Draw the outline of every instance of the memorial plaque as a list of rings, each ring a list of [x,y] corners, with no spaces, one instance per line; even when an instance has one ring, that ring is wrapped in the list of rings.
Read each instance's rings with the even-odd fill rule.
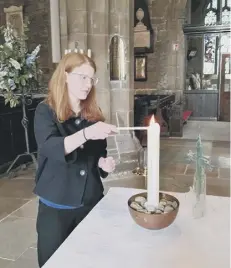
[[[139,32],[134,32],[134,47],[137,48],[150,48],[150,32],[148,31],[141,31]]]
[[[149,14],[149,10],[146,1],[135,0],[135,4],[134,13],[135,16],[134,21],[134,50],[135,54],[153,53],[154,39],[154,31],[153,31],[151,22]]]
[[[14,31],[14,34],[17,36],[21,36],[23,33],[23,15],[22,10],[23,12],[23,8],[22,6],[16,7],[18,6],[11,6],[8,8],[4,8],[4,11],[6,15],[6,23],[7,25],[11,25]]]
[[[147,79],[147,56],[135,56],[135,65],[134,72],[135,70],[134,79],[136,81],[146,81]]]
[[[112,37],[110,45],[110,80],[125,80],[125,49],[123,40],[117,35],[116,35]]]

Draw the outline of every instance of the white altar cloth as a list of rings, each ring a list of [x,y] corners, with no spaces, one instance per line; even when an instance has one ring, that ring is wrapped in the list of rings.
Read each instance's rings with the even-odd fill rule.
[[[189,193],[171,193],[179,199],[180,205],[179,213],[174,223],[167,228],[158,231],[148,230],[137,225],[130,216],[127,206],[127,200],[134,194],[146,191],[144,190],[125,188],[115,188],[111,188],[107,194],[71,234],[43,267],[46,268],[219,268],[230,268],[230,262],[229,256],[230,246],[229,242],[230,236],[230,226],[229,222],[230,204],[230,198],[226,197],[207,196],[207,212],[206,216],[200,219],[192,219],[192,205]]]

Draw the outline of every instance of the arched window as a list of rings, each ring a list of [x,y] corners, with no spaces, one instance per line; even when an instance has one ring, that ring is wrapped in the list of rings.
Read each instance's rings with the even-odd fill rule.
[[[219,40],[218,42],[218,37],[219,36],[210,34],[208,35],[204,35],[204,55],[203,72],[206,76],[206,74],[210,75],[215,74],[218,72],[218,63],[219,65],[220,57],[218,48]],[[222,54],[227,53],[231,53],[231,34],[229,33],[230,34],[225,34],[221,35],[220,40],[220,53]]]
[[[223,0],[217,1],[219,0],[209,0],[209,2],[205,10],[204,23],[204,24],[208,26],[215,25],[217,24],[219,20],[219,15],[221,18],[221,23],[224,25],[226,25],[230,23],[231,16],[230,11],[231,4],[231,0]],[[220,1],[221,1],[222,1],[222,6],[220,9]]]
[[[217,0],[210,0],[209,4],[208,4],[206,9],[205,12],[204,24],[207,25],[215,25],[217,24],[218,16],[218,4]]]
[[[221,53],[231,53],[231,37],[230,32],[229,34],[225,34],[221,36],[220,47],[221,45]]]
[[[231,0],[210,0],[205,11],[204,24],[207,26],[217,25],[219,20],[219,15],[221,18],[221,22],[224,26],[230,23],[231,16],[230,15],[230,10]],[[204,54],[203,71],[205,75],[211,75],[217,73],[217,68],[219,61],[219,55],[218,46],[219,44],[217,36],[210,34],[204,34]],[[220,40],[221,52],[222,53],[226,52],[230,52],[230,35],[223,35]],[[221,7],[222,2],[222,9]]]
[[[190,0],[191,2],[189,20],[190,24],[185,25],[184,30],[187,36],[187,55],[190,55],[191,52],[195,52],[194,55],[187,58],[186,84],[186,88],[192,89],[199,88],[190,82],[193,78],[197,77],[200,84],[200,89],[219,90],[219,75],[221,71],[221,62],[223,54],[227,54],[231,53],[231,34],[229,30],[229,24],[231,20],[231,0]],[[230,62],[227,61],[225,68],[225,72],[227,73],[231,71]]]
[[[218,60],[216,56],[217,52],[217,39],[216,35],[212,35],[210,34],[208,35],[204,35],[204,58],[203,69],[203,73],[204,75],[208,75],[215,74],[217,70],[216,71],[217,61]]]
[[[222,16],[221,21],[222,19],[222,24],[229,24],[231,19],[230,10],[231,4],[231,0],[222,0]]]

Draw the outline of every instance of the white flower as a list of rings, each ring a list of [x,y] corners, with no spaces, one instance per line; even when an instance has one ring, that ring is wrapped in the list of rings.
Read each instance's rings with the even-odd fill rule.
[[[2,81],[4,80],[0,81],[0,89],[7,89],[7,88],[4,81]]]
[[[11,90],[17,89],[16,88],[16,86],[13,79],[8,79],[8,85],[10,86]]]
[[[32,64],[36,59],[36,57],[40,50],[41,45],[38,45],[32,52],[31,54],[28,54],[28,56],[26,60],[26,63],[28,66]]]
[[[11,42],[13,39],[14,38],[13,33],[13,29],[11,27],[7,27],[6,29],[5,27],[4,34],[4,38],[6,42],[7,43]]]
[[[15,69],[20,70],[21,68],[20,64],[18,64],[20,63],[15,60],[11,58],[9,59],[11,60],[9,60],[12,65]]]
[[[10,71],[9,73],[9,77],[13,77],[17,74],[14,72]]]
[[[7,72],[3,71],[1,71],[0,74],[0,78],[2,78],[7,75]]]
[[[13,48],[12,43],[10,42],[4,44],[6,45],[6,46],[12,50]]]
[[[41,45],[39,44],[33,51],[31,54],[32,55],[35,57],[36,57],[40,50]]]
[[[37,81],[36,73],[39,73],[39,69],[37,70],[36,62],[40,48],[39,44],[30,54],[28,51],[25,40],[24,36],[18,37],[11,26],[7,24],[7,27],[2,30],[2,27],[0,30],[0,34],[4,36],[3,44],[0,43],[0,54],[2,55],[0,65],[0,93],[7,95],[6,99],[9,103],[14,102],[15,94],[15,90],[20,91],[19,92],[23,90],[23,87],[27,86],[28,88],[32,88],[34,81]],[[12,108],[15,105],[11,105]]]

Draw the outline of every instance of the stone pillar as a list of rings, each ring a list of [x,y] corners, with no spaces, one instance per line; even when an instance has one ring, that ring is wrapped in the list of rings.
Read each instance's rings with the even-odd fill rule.
[[[60,0],[61,43],[62,55],[65,48],[74,48],[75,42],[78,42],[80,47],[84,49],[90,48],[92,51],[92,57],[95,61],[97,66],[97,72],[96,74],[99,78],[99,82],[96,87],[97,91],[97,100],[99,105],[103,111],[107,122],[116,123],[115,116],[118,111],[123,118],[124,125],[133,125],[134,87],[134,73],[133,33],[134,5],[133,0]],[[110,81],[109,58],[109,52],[110,40],[115,34],[119,35],[123,40],[125,47],[125,68],[126,78],[122,81]]]
[[[183,94],[185,74],[185,39],[182,27],[184,20],[186,4],[187,0],[176,0],[169,3],[167,11],[167,18],[171,16],[171,24],[169,20],[167,21],[168,33],[168,37],[170,41],[171,39],[170,46],[168,49],[170,57],[168,57],[168,85],[169,89],[173,89],[176,93],[178,98]],[[173,48],[174,43],[178,45],[178,50],[175,51]]]
[[[60,31],[61,49],[61,55],[63,55],[65,50],[68,46],[68,35],[67,18],[67,1],[65,0],[59,0],[60,10]]]
[[[67,22],[68,42],[68,48],[73,49],[75,48],[75,43],[78,42],[78,46],[86,51],[87,47],[87,0],[66,0],[67,6],[66,4],[67,10]]]
[[[61,46],[61,54],[63,55],[65,49],[74,49],[77,41],[79,47],[83,49],[87,49],[87,12],[86,7],[87,5],[86,0],[60,0],[60,24]]]
[[[110,81],[111,99],[111,122],[116,124],[116,112],[118,112],[122,121],[125,126],[133,125],[134,95],[134,53],[133,36],[134,4],[134,0],[109,0],[109,32],[110,36],[109,45],[110,41],[114,35],[118,35],[124,43],[125,47],[125,75],[126,75],[124,80],[118,80]]]
[[[148,0],[149,11],[155,38],[154,43],[154,53],[148,54],[148,80],[144,82],[135,82],[135,88],[144,88],[164,91],[164,90],[177,93],[182,94],[184,85],[184,81],[185,63],[184,65],[185,55],[184,36],[182,28],[184,21],[186,6],[186,0]],[[174,44],[179,44],[178,50],[174,51]]]
[[[109,1],[107,0],[87,0],[87,45],[92,51],[92,57],[95,61],[97,66],[97,71],[96,75],[99,79],[99,82],[96,87],[97,101],[99,105],[103,112],[107,122],[110,122],[111,118],[110,117],[111,113],[110,108],[110,101],[109,78],[109,72],[107,63],[108,61],[108,45],[109,35],[108,37]]]
[[[60,26],[59,19],[60,21],[59,14],[59,2],[55,0],[50,0],[50,13],[51,29],[51,33],[52,55],[52,59],[53,63],[57,63],[59,62],[61,57],[60,50],[61,49],[60,42]]]

